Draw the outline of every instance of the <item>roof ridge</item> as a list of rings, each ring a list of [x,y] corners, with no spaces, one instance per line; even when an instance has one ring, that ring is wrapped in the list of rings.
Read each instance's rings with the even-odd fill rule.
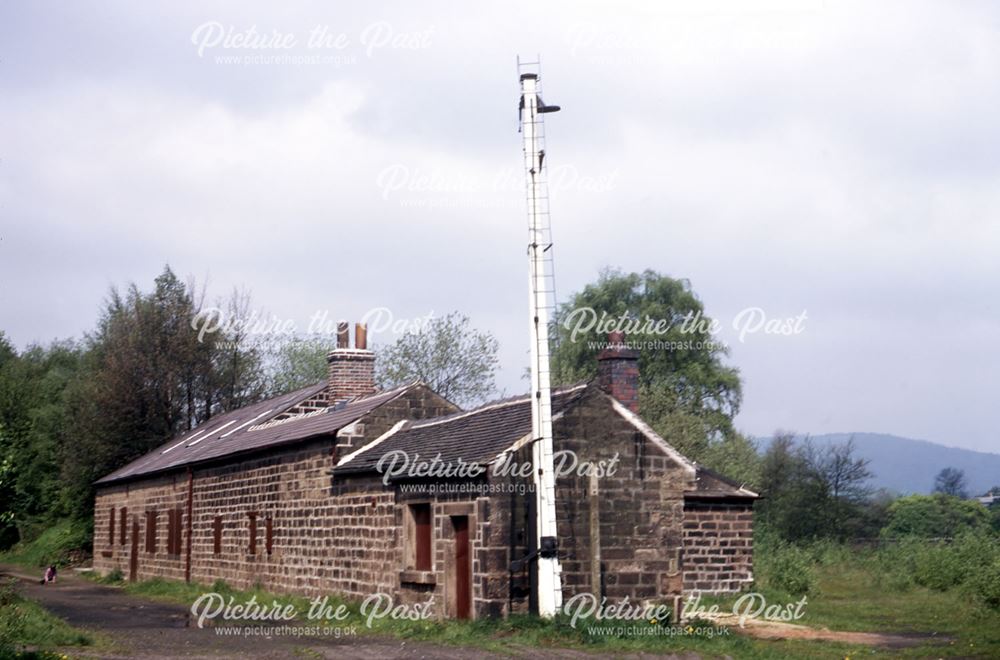
[[[419,421],[412,424],[411,428],[424,428],[438,424],[447,423],[492,410],[530,401],[531,396],[529,392],[525,394],[489,402],[477,408],[448,415]],[[552,391],[552,395],[568,394],[578,390],[586,388],[589,382],[583,382],[561,388]]]

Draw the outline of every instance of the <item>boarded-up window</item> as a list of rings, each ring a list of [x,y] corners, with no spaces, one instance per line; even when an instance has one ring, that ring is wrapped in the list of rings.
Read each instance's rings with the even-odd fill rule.
[[[175,519],[174,510],[167,510],[168,517],[167,542],[167,554],[173,554],[175,539],[174,541],[175,533]]]
[[[407,555],[409,567],[418,570],[427,571],[432,570],[432,515],[430,503],[409,504],[409,510],[407,549]]]
[[[122,507],[120,513],[120,528],[119,539],[120,545],[124,546],[126,542],[127,524],[127,507]]]
[[[182,534],[181,530],[182,526],[182,511],[179,509],[174,509],[174,525],[175,529],[172,547],[172,554],[179,555],[181,552],[181,544]]]
[[[175,541],[175,554],[180,555],[182,551],[183,531],[183,511],[179,507],[175,512],[177,529]]]
[[[168,530],[167,553],[174,555],[180,555],[182,543],[181,544],[182,535],[181,531],[183,515],[181,509],[168,510]]]
[[[115,510],[113,506],[110,509],[109,523],[108,532],[108,545],[114,545],[115,521]]]
[[[213,554],[217,556],[221,554],[222,550],[222,516],[215,516],[213,523]]]
[[[271,515],[265,518],[265,536],[266,552],[269,557],[272,554],[273,546],[273,524]]]
[[[249,536],[248,551],[251,555],[256,554],[257,532],[257,512],[248,512],[249,522]]]
[[[156,552],[157,540],[157,516],[158,514],[156,510],[146,511],[146,537],[145,542],[146,548],[146,552],[151,554]]]

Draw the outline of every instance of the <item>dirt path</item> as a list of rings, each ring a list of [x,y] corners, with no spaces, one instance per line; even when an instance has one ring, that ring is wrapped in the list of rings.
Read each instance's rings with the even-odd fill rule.
[[[895,649],[925,645],[929,642],[944,643],[951,641],[950,637],[916,634],[900,634],[842,631],[833,631],[826,628],[815,628],[803,625],[757,619],[746,619],[744,628],[739,626],[739,617],[733,614],[716,614],[703,617],[720,625],[728,626],[735,632],[760,639],[777,640],[813,640],[854,644]]]
[[[475,649],[438,645],[365,635],[336,638],[332,636],[298,637],[290,634],[246,637],[220,635],[212,628],[200,629],[190,621],[187,608],[134,596],[114,587],[97,584],[75,575],[61,573],[56,583],[42,586],[38,581],[40,576],[28,574],[23,568],[0,564],[0,574],[17,578],[21,595],[37,602],[72,625],[100,633],[112,641],[111,648],[98,650],[76,647],[65,651],[73,657],[164,659],[171,658],[295,658],[380,659],[389,658],[459,660],[519,657],[573,659],[592,659],[599,656],[575,650],[510,649],[509,655],[501,656]],[[619,657],[641,658],[654,656],[643,654]]]

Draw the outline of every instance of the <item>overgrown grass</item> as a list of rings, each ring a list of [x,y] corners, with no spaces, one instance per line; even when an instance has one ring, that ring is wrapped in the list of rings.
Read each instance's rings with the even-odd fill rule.
[[[829,541],[793,546],[761,536],[755,552],[757,580],[754,589],[764,595],[768,603],[790,603],[804,595],[808,598],[804,617],[795,623],[834,630],[889,633],[926,640],[917,647],[865,652],[900,657],[1000,657],[1000,539],[987,535],[964,535],[949,543],[912,539],[878,548],[857,548]],[[724,611],[735,602],[735,597],[709,601],[721,604]]]
[[[55,524],[45,530],[35,539],[20,542],[7,551],[0,553],[0,561],[14,563],[32,567],[40,567],[54,564],[59,567],[70,565],[90,546],[92,537],[89,527],[81,521],[65,520]]]
[[[14,580],[4,580],[0,585],[0,658],[36,658],[62,657],[51,650],[58,648],[70,646],[91,646],[95,641],[93,635],[77,629],[46,611],[43,607],[17,594]]]
[[[950,542],[931,542],[918,539],[909,539],[867,555],[866,561],[870,568],[879,574],[884,587],[904,590],[914,586],[924,587],[936,591],[959,591],[988,608],[1000,611],[1000,538],[993,534],[985,533],[969,533],[960,536]]]
[[[904,593],[917,586],[940,592],[958,591],[986,609],[1000,611],[1000,537],[989,532],[965,533],[950,541],[942,541],[908,538],[876,548],[855,548],[845,544],[824,541],[795,545],[775,539],[765,534],[759,535],[755,550],[755,569],[760,586],[787,594],[816,595],[822,591],[818,581],[820,570],[831,565],[866,570],[882,589]]]

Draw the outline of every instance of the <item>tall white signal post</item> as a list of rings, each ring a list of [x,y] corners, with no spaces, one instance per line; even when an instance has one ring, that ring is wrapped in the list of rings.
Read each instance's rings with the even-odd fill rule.
[[[544,131],[542,115],[560,110],[558,106],[546,106],[539,95],[538,73],[521,73],[520,78],[521,90],[520,117],[527,185],[527,198],[529,221],[529,240],[528,249],[530,280],[531,376],[534,483],[536,495],[537,583],[538,610],[541,617],[550,618],[562,607],[561,573],[558,557],[553,456],[552,415],[550,374],[549,323],[554,306],[554,281],[547,190],[544,177]]]

